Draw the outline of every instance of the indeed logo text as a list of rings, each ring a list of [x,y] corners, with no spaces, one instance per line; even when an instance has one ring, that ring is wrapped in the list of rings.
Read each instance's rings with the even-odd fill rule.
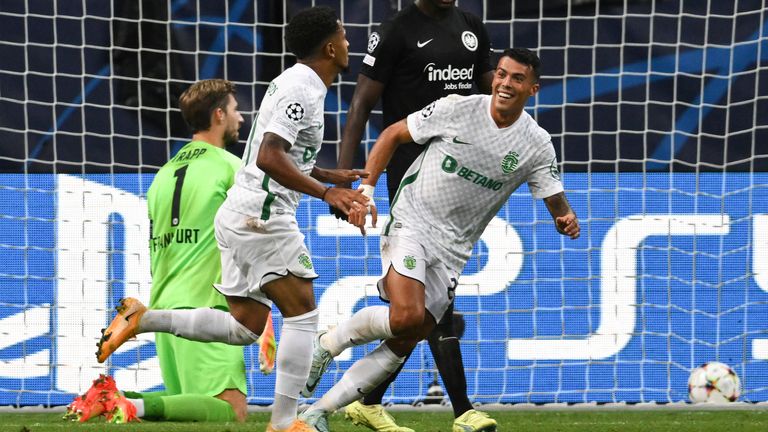
[[[438,68],[434,63],[430,63],[425,66],[424,70],[427,74],[427,80],[431,82],[442,81],[468,81],[470,82],[450,83],[446,83],[446,89],[455,89],[459,88],[464,89],[471,89],[471,81],[473,77],[473,67],[467,68],[455,68],[450,64],[445,68]]]

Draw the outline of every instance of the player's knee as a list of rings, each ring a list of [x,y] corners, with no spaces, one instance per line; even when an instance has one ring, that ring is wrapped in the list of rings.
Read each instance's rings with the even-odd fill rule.
[[[235,317],[230,316],[229,322],[228,343],[232,345],[249,345],[257,342],[259,335],[253,332],[234,318]]]
[[[407,358],[413,350],[417,345],[420,340],[415,339],[403,338],[394,338],[386,341],[387,346],[389,347],[392,352],[401,357]]]
[[[411,338],[419,340],[423,338],[422,333],[423,333],[422,329],[424,321],[424,316],[425,312],[423,308],[420,311],[412,309],[407,309],[403,310],[392,310],[390,313],[390,328],[393,334],[397,337]]]
[[[283,329],[292,329],[300,331],[315,333],[319,322],[319,312],[316,308],[310,311],[301,315],[290,317],[284,317],[283,322]]]

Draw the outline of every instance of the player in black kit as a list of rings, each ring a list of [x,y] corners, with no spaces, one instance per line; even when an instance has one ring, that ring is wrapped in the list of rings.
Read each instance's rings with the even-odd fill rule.
[[[472,94],[473,84],[483,93],[490,94],[494,67],[491,61],[490,41],[481,19],[454,6],[455,0],[418,0],[381,25],[380,29],[369,36],[367,50],[349,109],[340,147],[338,168],[349,168],[353,165],[356,151],[371,111],[378,101],[382,99],[383,119],[382,129],[442,97],[455,93],[466,95]],[[458,338],[453,329],[453,305],[428,338],[430,348],[452,404],[455,417],[453,431],[496,431],[496,422],[485,413],[474,410],[467,396],[467,386]],[[384,393],[397,376],[399,370],[362,400],[349,405],[346,410],[346,418],[375,430],[407,432],[412,429],[397,426],[392,416],[385,412],[381,404]],[[414,143],[400,145],[387,168],[387,182],[390,204],[393,199],[405,172],[425,147]]]

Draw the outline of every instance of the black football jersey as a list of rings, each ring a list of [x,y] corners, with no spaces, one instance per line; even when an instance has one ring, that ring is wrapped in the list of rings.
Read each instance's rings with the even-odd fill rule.
[[[495,67],[491,63],[489,38],[480,18],[454,7],[446,17],[435,19],[424,14],[413,3],[395,15],[370,35],[361,70],[362,74],[385,85],[382,96],[383,122],[385,127],[424,107],[435,100],[454,93],[468,95],[472,93],[473,82],[479,81],[481,76]],[[413,143],[400,145],[387,168],[389,193],[392,200],[403,174],[425,147]]]

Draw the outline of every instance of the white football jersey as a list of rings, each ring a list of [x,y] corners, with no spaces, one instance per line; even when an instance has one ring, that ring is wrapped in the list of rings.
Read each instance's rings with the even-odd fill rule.
[[[563,191],[551,136],[525,111],[516,122],[506,128],[498,128],[490,114],[491,95],[460,96],[451,94],[406,117],[407,124],[414,141],[428,146],[406,172],[391,206],[390,219],[382,234],[391,236],[404,235],[415,236],[426,247],[433,248],[449,267],[461,271],[470,255],[473,246],[489,223],[509,197],[523,182],[527,182],[533,197],[545,198]]]
[[[271,82],[262,101],[256,118],[250,132],[240,168],[235,177],[235,183],[229,191],[223,207],[244,214],[259,217],[264,220],[275,214],[294,214],[302,193],[283,187],[256,166],[256,160],[264,134],[268,132],[277,134],[292,145],[288,153],[290,160],[305,174],[309,175],[313,168],[322,143],[324,122],[323,109],[327,88],[315,71],[303,64],[298,63],[285,71]]]

